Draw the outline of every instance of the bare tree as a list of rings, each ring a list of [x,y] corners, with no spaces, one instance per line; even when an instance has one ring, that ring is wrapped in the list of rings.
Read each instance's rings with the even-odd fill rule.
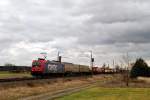
[[[127,55],[123,55],[123,57],[122,58],[125,64],[125,71],[122,73],[123,75],[124,80],[123,78],[124,82],[125,80],[126,86],[129,86],[129,70],[130,62],[128,61],[130,61],[128,52],[127,51]]]

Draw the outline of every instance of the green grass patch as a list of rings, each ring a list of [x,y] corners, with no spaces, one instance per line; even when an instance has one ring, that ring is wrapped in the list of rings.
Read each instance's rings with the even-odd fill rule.
[[[1,72],[0,73],[0,78],[7,78],[20,77],[32,77],[30,73],[16,73],[4,71],[3,71]]]
[[[80,91],[80,92],[69,95],[56,99],[57,100],[150,100],[150,88],[105,88],[96,87],[92,88]]]

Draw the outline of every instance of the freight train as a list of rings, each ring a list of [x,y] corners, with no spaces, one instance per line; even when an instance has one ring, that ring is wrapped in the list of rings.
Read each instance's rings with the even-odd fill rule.
[[[53,61],[47,60],[40,58],[37,60],[33,60],[32,64],[31,73],[32,75],[37,77],[40,76],[60,76],[64,75],[65,76],[80,75],[89,75],[91,74],[91,70],[90,70],[89,66],[83,65],[79,65],[71,63],[63,62]]]

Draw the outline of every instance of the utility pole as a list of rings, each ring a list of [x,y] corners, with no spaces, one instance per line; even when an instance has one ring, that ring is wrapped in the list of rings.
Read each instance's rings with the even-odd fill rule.
[[[57,61],[59,61],[59,57],[60,53],[59,50],[57,56]]]
[[[93,66],[92,57],[93,59],[92,55],[92,51],[90,51],[91,53],[91,69]]]
[[[62,62],[62,56],[60,56],[60,51],[58,51],[57,56],[57,61],[60,65]],[[63,79],[63,83],[65,80],[65,67],[63,67],[63,73],[62,75]]]
[[[117,66],[115,66],[115,60],[113,58],[113,71],[116,72],[117,68]]]
[[[90,51],[91,55],[90,59],[91,61],[91,73],[93,77],[93,71],[92,71],[94,59],[92,54],[92,50]]]
[[[126,86],[129,86],[129,65],[130,67],[129,62],[129,56],[127,51],[127,62],[126,75]]]
[[[113,68],[115,68],[115,62],[113,58]]]

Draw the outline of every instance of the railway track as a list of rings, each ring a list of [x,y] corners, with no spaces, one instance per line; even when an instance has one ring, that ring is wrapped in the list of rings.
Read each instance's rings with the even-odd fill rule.
[[[10,78],[0,79],[0,89],[6,89],[14,87],[20,87],[25,86],[34,87],[36,85],[50,84],[53,83],[60,81],[66,82],[67,81],[76,80],[83,79],[86,77],[81,77],[82,76],[78,77],[58,77],[44,78],[34,78],[32,77],[28,78],[30,77],[22,78]]]
[[[6,78],[0,79],[0,83],[10,82],[19,81],[32,80],[36,80],[36,78],[30,77],[26,77],[22,78]]]
[[[0,78],[0,83],[6,83],[11,82],[24,81],[37,80],[39,80],[50,79],[50,80],[62,78],[63,79],[64,78],[65,79],[69,78],[67,79],[71,78],[70,79],[82,78],[84,77],[88,77],[91,75],[87,76],[76,76],[66,77],[60,76],[62,77],[51,77],[39,78],[29,77],[15,78]]]

